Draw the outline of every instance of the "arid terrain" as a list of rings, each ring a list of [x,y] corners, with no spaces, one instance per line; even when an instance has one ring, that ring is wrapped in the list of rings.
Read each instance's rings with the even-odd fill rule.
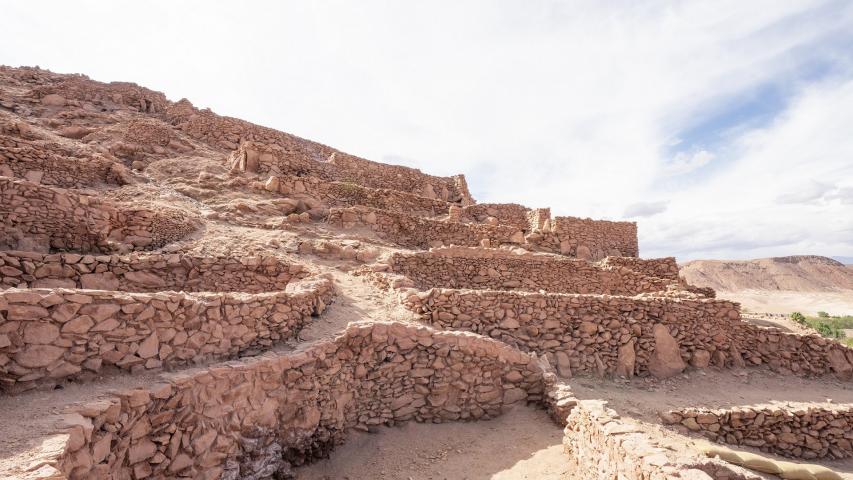
[[[833,263],[818,259],[746,263],[743,268],[691,263],[679,268],[674,258],[641,258],[636,223],[552,215],[548,207],[476,203],[463,175],[441,177],[410,168],[373,162],[290,134],[212,112],[131,83],[105,83],[35,68],[0,67],[0,478],[31,479],[545,479],[853,479],[853,349],[804,328],[747,320],[728,293],[751,289],[845,294],[853,279]]]
[[[782,313],[788,314],[797,311],[813,315],[823,311],[838,315],[853,315],[853,267],[826,257],[812,256],[793,256],[740,261],[712,260],[699,260],[687,262],[679,269],[687,281],[698,286],[713,288],[718,292],[718,296],[738,301],[751,312]]]

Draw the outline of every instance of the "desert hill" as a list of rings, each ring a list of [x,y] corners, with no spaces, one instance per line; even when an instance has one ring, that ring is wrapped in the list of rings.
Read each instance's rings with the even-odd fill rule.
[[[816,292],[831,292],[853,289],[853,268],[827,257],[806,255],[778,257],[749,260],[699,260],[687,262],[681,266],[680,273],[689,283],[722,291],[761,290],[774,290]]]

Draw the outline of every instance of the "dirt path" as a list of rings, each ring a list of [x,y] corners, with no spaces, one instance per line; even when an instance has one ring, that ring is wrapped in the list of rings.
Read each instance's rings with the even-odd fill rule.
[[[307,480],[375,479],[430,480],[475,480],[484,479],[507,480],[535,479],[550,480],[569,478],[566,457],[562,450],[562,429],[553,423],[543,411],[527,407],[516,407],[498,418],[488,421],[464,423],[426,424],[409,423],[400,427],[380,429],[377,434],[361,433],[351,435],[346,443],[333,452],[331,458],[297,470],[297,478]]]

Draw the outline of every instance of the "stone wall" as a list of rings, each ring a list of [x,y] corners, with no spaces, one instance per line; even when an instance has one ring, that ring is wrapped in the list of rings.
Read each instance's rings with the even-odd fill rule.
[[[76,418],[69,419],[70,437],[57,469],[74,479],[90,478],[195,477],[214,479],[262,479],[293,472],[291,468],[325,456],[335,445],[341,443],[350,429],[366,430],[377,425],[396,425],[407,421],[438,422],[487,419],[497,416],[510,404],[543,401],[543,371],[533,358],[494,341],[474,335],[444,332],[397,323],[351,324],[343,334],[290,354],[268,355],[238,363],[229,363],[169,379],[167,383],[123,393],[112,399],[83,407]]]
[[[647,277],[627,268],[596,265],[585,260],[534,254],[520,255],[498,249],[451,248],[411,254],[394,254],[389,262],[394,272],[407,276],[421,289],[440,287],[444,288],[547,291],[551,293],[592,293],[626,295],[635,295],[639,293],[665,291],[673,282],[661,278]]]
[[[420,315],[423,321],[441,327],[477,332],[498,339],[523,350],[547,354],[565,372],[572,371],[629,376],[649,372],[662,378],[682,372],[688,362],[700,368],[712,364],[723,367],[766,364],[777,371],[790,374],[819,375],[833,373],[848,381],[853,371],[853,350],[819,335],[799,335],[758,327],[741,321],[738,304],[724,300],[676,298],[661,296],[626,296],[547,294],[521,292],[433,289],[429,291],[409,294],[403,301],[406,306]]]
[[[730,480],[756,480],[764,478],[718,460],[703,458],[691,453],[678,453],[669,448],[662,447],[639,424],[620,418],[618,413],[606,407],[606,402],[599,400],[582,400],[577,403],[568,417],[563,443],[570,467],[569,473],[588,480],[663,480],[668,479],[703,480],[723,479]]]
[[[637,229],[636,222],[620,222],[600,220],[585,219],[574,217],[556,217],[549,222],[550,230],[535,231],[527,235],[527,242],[538,249],[590,260],[599,260],[608,256],[635,257],[639,256]]]
[[[428,198],[396,190],[381,188],[371,188],[351,183],[323,180],[317,177],[305,176],[280,175],[270,177],[263,183],[258,182],[252,185],[264,190],[294,197],[307,196],[318,200],[330,207],[366,206],[389,211],[403,212],[417,216],[434,216],[447,214],[450,204],[441,200]]]
[[[791,458],[805,459],[826,458],[835,459],[853,457],[853,405],[822,404],[818,405],[793,405],[776,404],[763,406],[747,406],[730,409],[712,409],[690,408],[667,412],[661,416],[666,423],[681,425],[692,431],[701,433],[712,440],[733,445],[745,445]]]
[[[332,208],[327,223],[343,228],[365,227],[371,229],[381,238],[400,245],[418,248],[425,248],[449,245],[470,246],[482,245],[485,239],[489,245],[495,246],[508,243],[520,243],[524,240],[521,231],[512,227],[500,225],[472,224],[434,220],[388,211],[359,206],[346,208]]]
[[[70,288],[148,292],[168,290],[192,292],[207,291],[239,291],[253,293],[283,290],[291,280],[304,277],[307,273],[302,266],[283,262],[273,257],[262,258],[252,257],[204,257],[181,254],[84,255],[71,253],[57,254],[45,254],[33,252],[0,252],[0,288]]]
[[[82,157],[72,150],[52,142],[32,142],[14,138],[13,136],[0,134],[0,176],[13,177],[39,183],[67,188],[83,188],[101,184],[122,185],[129,182],[129,174],[124,166],[101,156],[92,158]]]
[[[532,230],[529,214],[530,210],[522,205],[516,204],[475,204],[462,207],[461,218],[476,223],[487,223],[490,217],[494,219],[498,224],[511,226],[516,228],[525,232]]]
[[[198,228],[199,223],[185,213],[165,206],[158,206],[156,210],[110,202],[71,191],[44,186],[29,182],[0,177],[0,224],[4,234],[0,241],[0,249],[15,249],[41,251],[109,252],[119,247],[120,243],[137,248],[156,248],[185,236]]]
[[[668,257],[652,259],[644,259],[633,257],[620,257],[608,256],[601,263],[605,265],[618,266],[625,267],[634,271],[651,277],[655,277],[677,281],[679,280],[679,269],[674,257]]]
[[[313,156],[305,156],[302,152],[278,145],[253,142],[243,142],[232,154],[229,160],[233,170],[270,175],[312,176],[328,181],[337,181],[351,183],[371,188],[384,188],[408,192],[431,199],[438,199],[465,205],[473,203],[466,185],[462,176],[450,177],[438,177],[426,174],[416,169],[395,165],[390,165],[374,162],[337,151],[332,152],[327,158],[319,159]]]
[[[50,95],[58,96],[63,102],[80,104],[87,103],[111,110],[118,109],[129,109],[144,113],[163,113],[169,103],[164,94],[145,88],[133,83],[123,82],[113,82],[105,83],[93,81],[86,76],[77,74],[59,76],[37,68],[22,68],[17,73],[6,70],[14,75],[26,75],[30,77],[29,83],[38,83],[42,84],[33,88],[29,96],[38,100]],[[55,98],[51,106],[61,106]]]
[[[330,280],[292,282],[285,291],[256,294],[226,293],[131,293],[108,291],[55,289],[9,290],[0,291],[0,386],[14,390],[31,387],[34,382],[56,381],[66,378],[83,376],[107,366],[133,371],[183,365],[207,359],[232,357],[248,350],[266,348],[275,342],[294,337],[313,316],[319,314],[332,299],[333,289]]]

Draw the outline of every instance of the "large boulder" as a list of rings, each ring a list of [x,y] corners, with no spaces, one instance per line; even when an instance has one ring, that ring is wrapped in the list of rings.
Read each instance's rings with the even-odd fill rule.
[[[653,333],[655,340],[655,349],[649,363],[649,371],[655,377],[661,379],[668,378],[681,373],[686,366],[680,354],[680,350],[677,342],[674,337],[670,334],[666,326],[662,324],[655,324],[653,328]]]

